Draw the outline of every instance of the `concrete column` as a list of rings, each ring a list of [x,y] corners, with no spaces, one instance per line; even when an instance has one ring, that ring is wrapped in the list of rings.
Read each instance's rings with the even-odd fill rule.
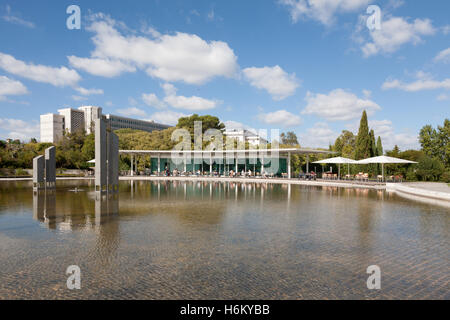
[[[44,182],[45,160],[44,156],[39,156],[33,159],[33,191],[37,191],[44,188],[45,187]]]
[[[292,178],[291,171],[291,154],[292,153],[288,152],[287,167],[288,165],[288,179],[291,179]]]
[[[238,153],[236,153],[235,156],[235,174],[238,174]]]
[[[184,171],[186,174],[187,170],[187,157],[185,152],[184,154]]]
[[[135,155],[131,154],[131,176],[134,176],[134,156]]]
[[[309,163],[310,159],[308,154],[306,157],[306,173],[309,173]]]
[[[161,156],[162,155],[158,154],[158,176],[160,174],[161,170]]]
[[[51,147],[45,150],[45,169],[46,175],[45,173],[46,188],[54,189],[56,185],[56,161],[55,157],[56,153],[56,149],[55,147]]]
[[[119,176],[119,139],[117,135],[113,132],[109,132],[108,135],[108,190],[110,190],[114,193],[118,192]]]
[[[212,158],[212,154],[210,154],[210,176],[212,176],[212,169],[213,165]]]
[[[95,187],[96,191],[101,193],[105,191],[104,189],[107,185],[107,137],[106,126],[105,122],[101,119],[96,119],[95,122],[95,183]]]
[[[261,177],[262,177],[264,170],[264,156],[262,156],[261,161],[261,173],[260,171]]]

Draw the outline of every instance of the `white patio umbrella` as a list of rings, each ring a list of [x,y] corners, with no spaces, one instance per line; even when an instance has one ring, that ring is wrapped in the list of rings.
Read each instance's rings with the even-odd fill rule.
[[[357,164],[382,164],[382,172],[383,182],[384,180],[384,164],[416,164],[417,162],[401,159],[392,157],[384,156],[377,156],[379,157],[370,158],[354,162]]]
[[[314,164],[337,164],[339,165],[338,168],[339,169],[338,174],[339,180],[340,178],[340,165],[343,164],[347,164],[348,166],[348,175],[349,173],[349,164],[353,164],[357,163],[357,161],[350,159],[342,157],[334,157],[336,158],[331,158],[322,160],[320,161],[314,162]]]

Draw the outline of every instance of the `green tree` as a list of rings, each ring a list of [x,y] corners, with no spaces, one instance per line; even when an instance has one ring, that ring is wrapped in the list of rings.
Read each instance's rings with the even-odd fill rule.
[[[294,132],[290,131],[286,133],[282,133],[280,136],[281,144],[291,146],[299,146],[299,144],[297,136]]]
[[[379,136],[377,140],[377,144],[376,149],[377,147],[377,156],[382,156],[384,154],[383,149],[381,137]]]
[[[366,111],[364,111],[360,122],[360,125],[356,142],[355,155],[355,159],[358,160],[369,158],[371,154],[372,142],[369,133],[369,131],[367,115]]]

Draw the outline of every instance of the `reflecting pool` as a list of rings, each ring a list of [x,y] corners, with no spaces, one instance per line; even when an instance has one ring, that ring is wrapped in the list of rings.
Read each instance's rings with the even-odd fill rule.
[[[242,184],[238,183],[122,181],[119,197],[96,198],[92,181],[57,181],[57,191],[33,195],[31,182],[0,182],[0,299],[278,299],[379,299],[425,299],[429,298],[450,299],[449,286],[450,213],[448,208],[414,202],[383,191],[265,184]],[[77,264],[81,270],[81,290],[67,290],[66,268]],[[368,290],[366,268],[377,264],[381,269],[381,290]]]

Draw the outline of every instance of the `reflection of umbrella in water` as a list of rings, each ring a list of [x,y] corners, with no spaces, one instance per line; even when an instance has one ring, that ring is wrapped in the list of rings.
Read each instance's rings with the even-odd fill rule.
[[[356,164],[382,164],[382,172],[383,182],[384,180],[384,164],[416,164],[417,162],[401,159],[392,157],[384,156],[378,156],[380,157],[376,157],[362,160],[356,162]]]
[[[348,166],[348,174],[350,174],[349,165],[349,164],[353,164],[357,163],[356,161],[351,159],[340,157],[334,157],[336,158],[331,158],[322,160],[320,161],[314,162],[314,164],[338,164],[339,171],[338,172],[338,177],[340,180],[340,165],[343,164],[347,164]]]

